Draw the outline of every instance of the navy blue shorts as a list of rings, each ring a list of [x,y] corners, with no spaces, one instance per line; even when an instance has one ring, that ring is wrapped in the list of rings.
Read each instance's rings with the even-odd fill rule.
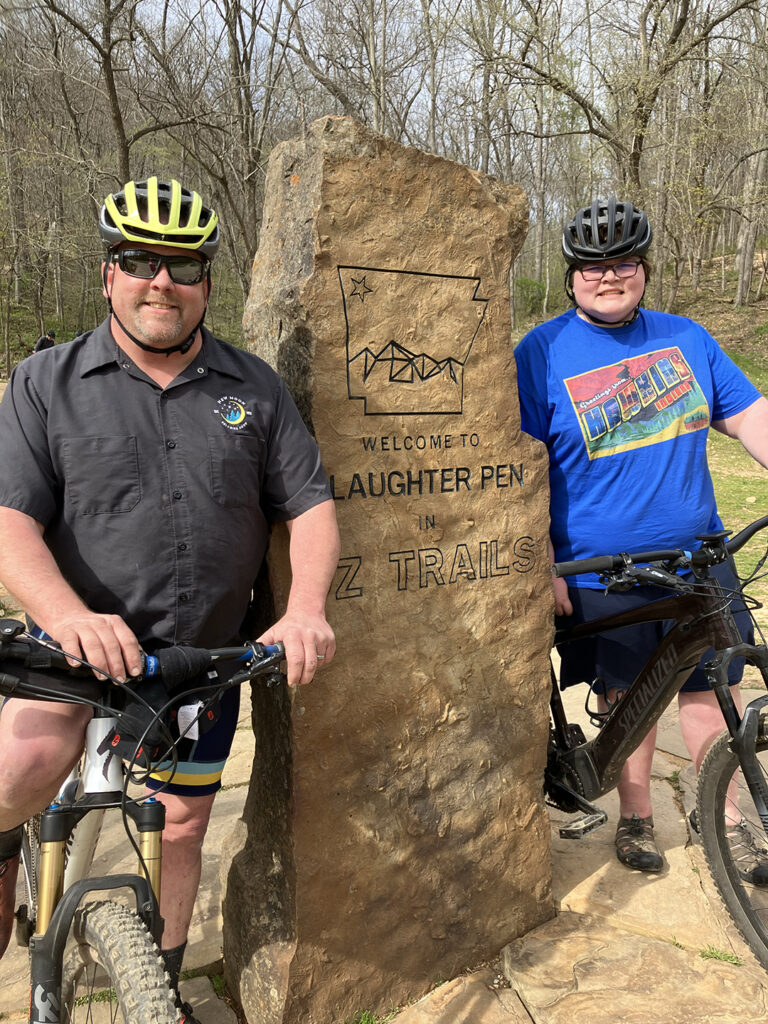
[[[627,690],[662,638],[672,627],[672,621],[659,621],[628,626],[557,646],[561,659],[560,682],[562,688],[589,681],[594,692],[601,694],[613,689],[621,691]],[[581,587],[569,587],[569,595],[574,609],[573,616],[556,617],[556,627],[560,629],[625,611],[671,596],[671,592],[655,586],[637,586],[626,592],[611,592]],[[710,647],[682,688],[683,693],[709,690],[703,666],[715,653]],[[743,603],[739,601],[732,604],[732,612],[744,642],[754,644],[754,630],[752,620]],[[726,591],[738,589],[738,580],[731,562],[713,567],[711,571]],[[742,680],[744,659],[734,659],[728,667],[729,684],[736,685]]]
[[[181,739],[178,744],[178,761],[174,772],[172,762],[158,764],[147,781],[147,788],[179,795],[198,796],[214,793],[221,788],[221,776],[232,745],[239,715],[240,687],[235,687],[226,691],[220,700],[220,717],[213,727],[201,735],[198,740]]]

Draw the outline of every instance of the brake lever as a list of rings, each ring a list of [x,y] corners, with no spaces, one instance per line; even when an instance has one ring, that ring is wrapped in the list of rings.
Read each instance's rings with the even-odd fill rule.
[[[688,592],[689,586],[675,574],[655,566],[638,566],[630,563],[620,570],[601,576],[600,580],[604,584],[606,592],[611,591],[624,592],[629,590],[638,583],[643,584],[656,585],[682,593]]]

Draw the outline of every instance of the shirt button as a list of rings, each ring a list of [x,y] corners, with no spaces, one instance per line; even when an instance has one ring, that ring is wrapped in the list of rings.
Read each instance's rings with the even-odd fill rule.
[[[176,447],[176,443],[173,441],[168,441],[167,444],[168,449],[172,449]]]
[[[186,602],[190,600],[190,595],[187,593],[181,593],[179,596],[179,601],[182,602]]]
[[[187,544],[185,543],[179,543],[178,545],[178,549],[179,551],[183,551],[187,550]]]
[[[175,500],[179,500],[183,497],[182,492],[177,490],[173,492],[173,497]]]

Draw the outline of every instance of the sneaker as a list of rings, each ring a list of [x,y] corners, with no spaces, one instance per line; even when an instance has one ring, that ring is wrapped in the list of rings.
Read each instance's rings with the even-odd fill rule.
[[[728,828],[726,834],[729,840],[731,855],[742,878],[749,883],[759,886],[768,886],[768,850],[765,846],[765,837],[759,837],[743,818],[740,823]]]
[[[647,872],[657,872],[661,870],[664,862],[655,843],[652,816],[640,818],[636,813],[630,818],[619,818],[615,841],[617,856],[620,862],[631,868]]]
[[[9,943],[15,920],[14,916],[16,888],[16,883],[20,858],[18,855],[0,861],[0,958],[2,957]]]

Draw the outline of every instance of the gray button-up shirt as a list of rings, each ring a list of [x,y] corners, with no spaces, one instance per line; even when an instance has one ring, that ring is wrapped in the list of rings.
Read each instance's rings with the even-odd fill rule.
[[[270,522],[293,519],[331,496],[319,453],[281,379],[262,359],[229,346],[203,330],[203,347],[194,361],[164,390],[146,376],[114,342],[107,320],[92,332],[23,361],[14,371],[0,407],[0,504],[27,514],[44,525],[46,541],[64,576],[92,610],[121,615],[143,643],[159,642],[219,646],[233,641],[246,610],[252,586],[266,550]]]

